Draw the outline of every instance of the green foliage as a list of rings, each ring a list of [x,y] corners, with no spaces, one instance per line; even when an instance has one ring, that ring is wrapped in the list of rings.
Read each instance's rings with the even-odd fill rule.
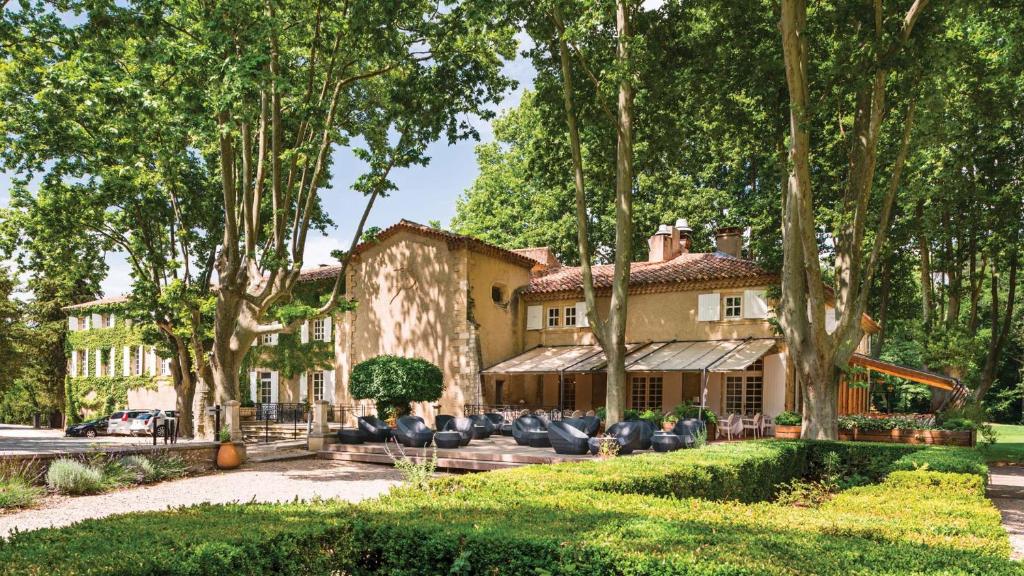
[[[66,394],[69,399],[68,408],[74,408],[76,412],[69,412],[77,415],[82,408],[103,414],[108,414],[116,409],[126,407],[128,391],[132,389],[145,389],[152,390],[156,389],[156,381],[153,376],[145,375],[121,376],[86,377],[68,378],[68,385]]]
[[[79,461],[67,458],[60,458],[51,463],[46,475],[46,483],[50,489],[62,494],[75,495],[93,494],[103,491],[107,485],[102,470]]]
[[[714,411],[706,407],[702,409],[699,405],[694,404],[690,402],[685,402],[678,405],[673,408],[673,414],[681,419],[690,418],[698,418],[704,421],[708,424],[717,424],[718,420]]]
[[[231,432],[229,427],[225,425],[221,427],[221,428],[218,432],[218,438],[221,443],[231,442]]]
[[[797,413],[790,411],[785,411],[780,413],[775,417],[774,422],[776,425],[791,426],[799,426],[802,422],[802,417]]]
[[[921,450],[910,452],[894,462],[892,466],[893,470],[926,470],[932,472],[940,472],[960,474],[971,474],[987,480],[988,471],[983,454],[975,450],[944,446],[931,446]]]
[[[436,447],[432,448],[431,456],[418,463],[407,456],[401,445],[395,442],[401,454],[397,457],[390,452],[386,443],[385,448],[388,455],[392,458],[395,468],[402,474],[406,487],[416,490],[426,491],[430,486],[430,482],[434,476],[437,466],[437,458]]]
[[[411,402],[428,401],[436,401],[440,398],[444,390],[443,374],[437,366],[421,358],[408,358],[389,355],[381,355],[357,364],[353,369],[350,380],[350,393],[354,399],[372,399],[376,402],[380,415],[395,412],[399,415],[409,413]]]
[[[146,484],[183,477],[187,471],[187,466],[181,457],[164,453],[154,453],[150,455],[130,455],[118,460],[114,463],[126,472],[124,484]]]
[[[353,506],[340,502],[203,506],[85,521],[68,528],[17,534],[0,548],[0,563],[13,567],[13,574],[45,572],[56,576],[86,572],[96,575],[121,574],[126,564],[147,573],[228,575],[242,573],[309,574],[618,574],[690,574],[708,576],[777,573],[780,566],[791,576],[836,576],[854,573],[1010,576],[1018,573],[997,511],[984,496],[984,476],[926,470],[892,472],[879,483],[841,491],[816,508],[795,507],[766,502],[776,490],[764,490],[749,504],[721,498],[713,479],[732,476],[734,467],[748,474],[747,485],[790,480],[811,447],[833,463],[851,453],[846,443],[764,442],[728,443],[695,450],[556,465],[540,465],[474,475],[444,477],[431,482],[429,491],[400,487],[384,497]],[[664,476],[700,481],[687,498],[667,498],[681,489]],[[875,448],[891,454],[890,447],[871,444],[854,448],[859,453]]]
[[[40,487],[33,485],[23,477],[17,476],[13,477],[0,478],[0,511],[17,508],[28,508],[33,506],[39,498],[43,496],[44,492]]]

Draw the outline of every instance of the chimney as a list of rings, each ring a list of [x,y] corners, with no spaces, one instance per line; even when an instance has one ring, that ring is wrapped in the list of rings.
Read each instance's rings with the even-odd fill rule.
[[[716,251],[738,258],[742,258],[742,238],[743,228],[739,227],[724,227],[718,229],[716,233]]]
[[[649,262],[663,262],[669,260],[675,256],[672,255],[673,247],[672,245],[675,238],[677,242],[677,237],[673,229],[668,225],[659,225],[657,232],[649,238]]]
[[[685,219],[677,219],[675,225],[675,229],[679,237],[680,244],[679,253],[689,253],[692,246],[692,228],[688,225],[688,221]]]

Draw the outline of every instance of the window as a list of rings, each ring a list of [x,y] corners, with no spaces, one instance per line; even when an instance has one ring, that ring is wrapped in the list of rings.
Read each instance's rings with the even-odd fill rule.
[[[162,359],[161,364],[161,375],[166,376],[171,375],[171,361],[168,359]]]
[[[645,410],[649,409],[660,410],[662,405],[662,377],[650,377],[634,376],[632,380],[631,408],[639,410]]]
[[[547,325],[549,328],[554,327],[558,327],[560,323],[560,308],[548,308],[548,320]]]
[[[725,404],[727,413],[735,413],[747,415],[752,415],[763,411],[763,376],[726,376]]]
[[[109,376],[110,372],[111,350],[107,349],[102,349],[100,352],[100,361],[97,376]]]
[[[576,410],[576,383],[574,378],[567,378],[563,384],[562,410]]]
[[[506,290],[504,286],[500,284],[496,284],[491,287],[491,297],[493,302],[498,305],[503,306],[506,304]]]
[[[313,321],[313,325],[312,336],[314,341],[326,341],[328,340],[326,332],[326,323],[325,319],[321,318]]]
[[[259,372],[257,382],[257,396],[256,401],[262,404],[268,404],[272,402],[272,376],[271,372]]]
[[[261,336],[260,341],[262,345],[275,345],[275,334],[265,334]]]
[[[78,356],[77,364],[78,370],[78,374],[75,374],[75,376],[88,376],[87,366],[88,360],[88,356],[86,350],[80,350],[75,352]]]
[[[504,380],[495,380],[495,396],[494,403],[499,405],[504,403]]]
[[[564,312],[565,318],[564,325],[567,327],[575,327],[577,324],[576,308],[573,306],[571,307],[566,307]]]
[[[729,319],[738,319],[742,317],[742,296],[738,295],[724,296],[724,318]]]
[[[142,375],[144,371],[144,357],[143,350],[140,346],[135,352],[135,363],[136,367],[135,374],[138,375]]]
[[[312,401],[324,400],[324,373],[321,371],[312,373],[311,379]]]

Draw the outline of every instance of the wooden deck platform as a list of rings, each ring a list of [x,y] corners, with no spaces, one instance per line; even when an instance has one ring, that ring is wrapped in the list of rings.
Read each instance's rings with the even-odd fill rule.
[[[534,448],[517,445],[511,437],[493,436],[485,440],[473,440],[469,445],[455,449],[437,449],[438,468],[449,471],[484,471],[522,466],[531,464],[554,463],[594,459],[589,455],[577,456],[556,454],[552,448]],[[318,458],[343,460],[392,465],[394,460],[387,453],[383,443],[366,443],[364,444],[331,444],[318,453]],[[414,461],[419,462],[430,458],[434,450],[433,446],[422,449],[404,448],[405,455]],[[401,453],[393,442],[389,442],[387,447],[395,457],[400,457]]]

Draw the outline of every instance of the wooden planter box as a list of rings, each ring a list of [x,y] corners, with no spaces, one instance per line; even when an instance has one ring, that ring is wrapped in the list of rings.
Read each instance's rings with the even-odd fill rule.
[[[801,435],[802,425],[780,425],[776,424],[774,427],[774,436],[778,439],[799,439]]]
[[[950,445],[972,447],[976,445],[976,431],[971,430],[963,431],[937,430],[908,429],[904,430],[881,430],[863,431],[856,428],[850,430],[839,430],[839,440],[917,444]]]

